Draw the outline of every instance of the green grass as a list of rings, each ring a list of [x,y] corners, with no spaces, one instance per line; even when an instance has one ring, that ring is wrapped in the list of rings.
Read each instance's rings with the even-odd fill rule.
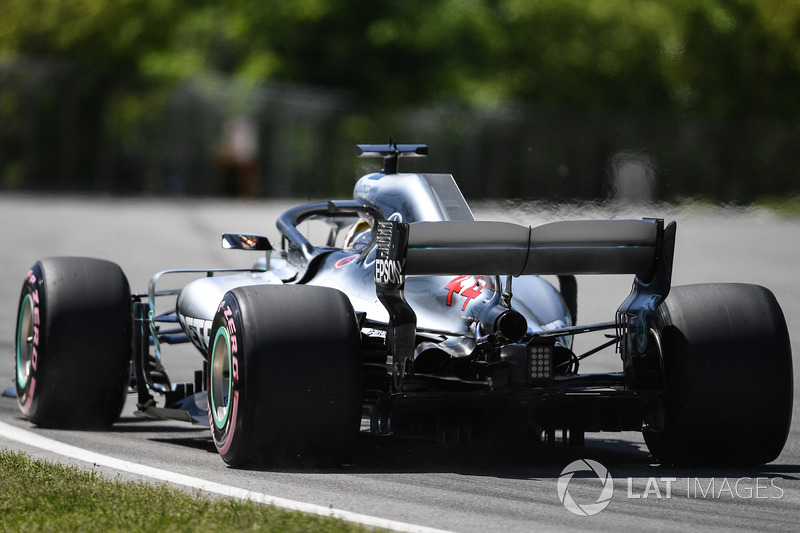
[[[93,471],[35,460],[23,453],[0,450],[0,532],[24,531],[28,533],[42,531],[66,532],[75,531],[148,531],[169,532],[220,531],[281,531],[335,532],[368,531],[365,528],[336,519],[287,511],[271,506],[229,499],[211,498],[178,490],[167,485],[111,480]]]

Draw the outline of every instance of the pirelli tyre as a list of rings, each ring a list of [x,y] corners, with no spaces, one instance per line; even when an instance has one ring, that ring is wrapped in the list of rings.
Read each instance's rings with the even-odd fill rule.
[[[780,454],[788,436],[792,414],[793,378],[790,341],[784,316],[774,295],[765,287],[743,284],[709,284],[675,287],[659,310],[656,325],[661,346],[664,380],[664,395],[647,417],[643,433],[650,451],[661,464],[682,465],[759,465],[775,460]]]
[[[235,467],[288,464],[314,466],[332,465],[346,458],[353,451],[359,430],[362,406],[360,336],[354,311],[346,295],[334,289],[299,285],[269,285],[236,288],[225,295],[212,324],[208,379],[209,418],[215,446],[225,462]]]
[[[119,416],[123,407],[128,388],[131,350],[131,296],[128,281],[118,265],[104,260],[73,257],[41,259],[29,270],[23,285],[19,304],[16,332],[16,389],[21,412],[32,422],[40,426],[81,429],[96,429],[110,426]]]

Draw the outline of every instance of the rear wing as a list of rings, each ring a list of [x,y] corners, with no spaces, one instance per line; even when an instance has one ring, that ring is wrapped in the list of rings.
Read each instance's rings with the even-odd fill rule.
[[[508,275],[634,274],[634,281],[631,293],[618,309],[616,320],[618,329],[634,333],[626,336],[628,343],[622,347],[623,358],[628,361],[643,353],[647,343],[647,333],[656,309],[669,294],[676,230],[675,221],[665,225],[662,219],[631,220],[561,221],[535,227],[528,227],[506,222],[461,221],[403,223],[384,219],[376,223],[377,251],[375,269],[376,293],[390,315],[388,346],[396,364],[400,365],[413,354],[416,331],[416,317],[403,295],[405,276],[463,274]],[[402,366],[395,366],[395,378],[402,374]]]
[[[644,275],[651,269],[659,242],[660,223],[655,220],[601,220],[597,221],[570,221],[556,222],[533,228],[502,222],[422,222],[409,224],[405,257],[405,275],[438,275],[468,273],[476,273],[518,276],[536,274],[631,274]]]

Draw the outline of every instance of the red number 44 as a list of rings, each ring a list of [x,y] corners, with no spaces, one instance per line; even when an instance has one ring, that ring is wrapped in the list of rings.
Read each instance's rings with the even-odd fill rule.
[[[449,282],[444,288],[449,291],[447,297],[446,304],[452,307],[453,294],[459,294],[465,298],[462,308],[463,312],[470,301],[480,296],[483,288],[486,284],[482,276],[475,277],[471,276],[458,276]]]

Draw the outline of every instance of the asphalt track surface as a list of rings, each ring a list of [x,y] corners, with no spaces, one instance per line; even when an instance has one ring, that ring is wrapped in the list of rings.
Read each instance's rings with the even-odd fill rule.
[[[784,451],[775,462],[757,469],[674,469],[653,464],[639,433],[590,433],[583,448],[557,446],[520,450],[497,448],[444,450],[434,446],[363,436],[354,463],[326,471],[302,470],[247,471],[228,468],[216,454],[207,429],[176,422],[146,421],[132,416],[135,398],[130,396],[121,420],[108,432],[55,431],[36,428],[21,418],[15,399],[0,398],[0,422],[94,453],[223,485],[293,500],[412,524],[455,531],[610,530],[795,530],[800,522],[800,423],[796,389],[792,430]],[[143,292],[151,275],[166,268],[248,267],[255,257],[252,252],[221,250],[218,237],[222,231],[260,232],[277,241],[274,218],[293,202],[156,200],[0,195],[0,390],[12,386],[15,318],[23,275],[38,257],[79,254],[109,259],[123,266],[134,291]],[[562,218],[636,218],[654,215],[679,222],[673,284],[740,281],[765,285],[775,292],[787,318],[794,354],[800,353],[800,245],[800,220],[787,220],[761,212],[655,206],[626,208],[573,206],[556,209],[521,202],[473,206],[477,218],[504,220],[533,225]],[[569,463],[589,458],[604,466],[613,479],[614,494],[605,509],[592,516],[577,516],[564,507],[557,491],[558,478]],[[579,277],[579,311],[582,324],[609,320],[631,286],[628,277]],[[0,435],[0,447],[23,450],[38,458],[73,463],[124,479],[151,479],[59,455]],[[166,352],[165,363],[174,381],[188,380],[200,357],[189,349]],[[573,477],[568,490],[576,501],[589,502],[599,497],[601,484],[596,476]],[[618,357],[608,352],[589,359],[582,370],[616,370]],[[745,382],[737,394],[751,394]]]

